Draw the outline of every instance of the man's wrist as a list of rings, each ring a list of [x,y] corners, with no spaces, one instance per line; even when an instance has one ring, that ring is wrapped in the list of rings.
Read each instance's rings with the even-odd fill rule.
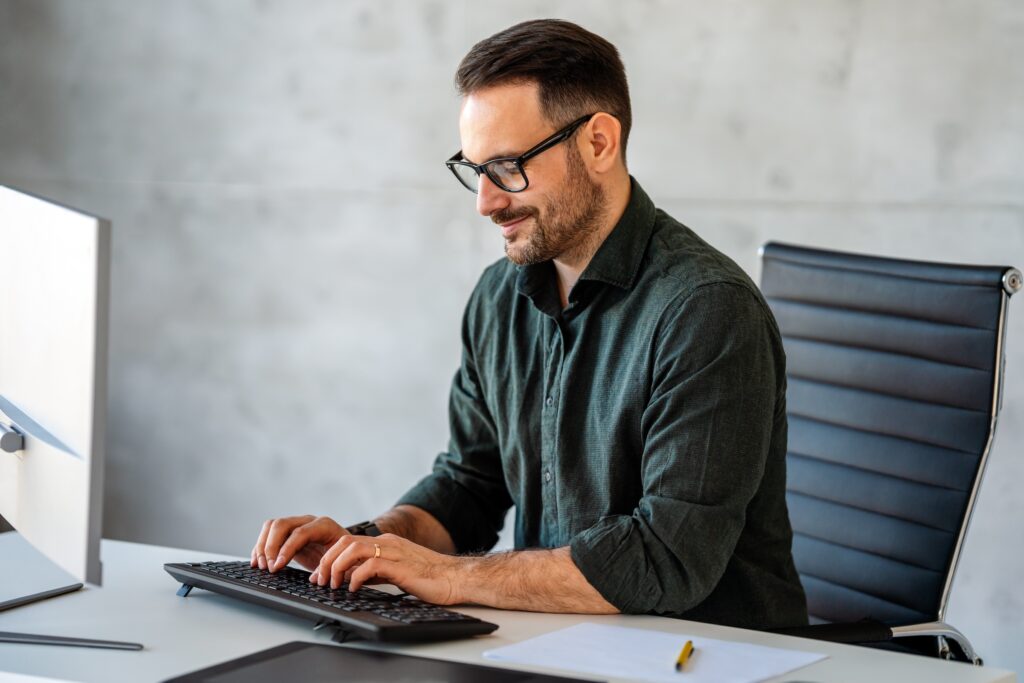
[[[448,564],[448,577],[451,592],[448,604],[475,604],[486,605],[488,596],[481,594],[477,581],[476,571],[479,567],[480,556],[445,555],[445,559]]]
[[[427,511],[412,505],[398,505],[388,510],[374,520],[382,534],[391,534],[396,535],[444,554],[452,554],[456,553],[456,548],[448,532],[442,524]]]

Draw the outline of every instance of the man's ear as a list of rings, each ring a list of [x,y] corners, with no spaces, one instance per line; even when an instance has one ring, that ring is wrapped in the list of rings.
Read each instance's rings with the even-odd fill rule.
[[[596,172],[601,173],[609,172],[620,159],[621,123],[613,115],[603,112],[598,112],[583,128],[581,138],[581,152],[589,167]]]

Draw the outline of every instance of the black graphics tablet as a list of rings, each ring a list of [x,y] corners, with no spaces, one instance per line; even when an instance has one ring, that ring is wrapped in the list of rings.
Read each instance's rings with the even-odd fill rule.
[[[574,683],[595,679],[569,678],[403,655],[387,652],[295,641],[165,681],[165,683],[281,683],[330,683],[355,680],[362,683]]]

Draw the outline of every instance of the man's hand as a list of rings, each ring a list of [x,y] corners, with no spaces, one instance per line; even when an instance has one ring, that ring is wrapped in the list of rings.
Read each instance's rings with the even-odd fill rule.
[[[501,608],[533,611],[613,614],[619,612],[586,579],[574,563],[568,547],[545,550],[511,551],[478,556],[453,556],[454,544],[444,527],[428,513],[412,506],[398,506],[377,519],[377,526],[389,532],[377,537],[353,536],[331,518],[308,515],[267,520],[251,555],[251,565],[275,572],[294,559],[311,572],[310,581],[338,589],[346,580],[352,592],[370,583],[390,583],[427,602],[443,605],[469,603]]]
[[[269,570],[274,572],[285,566],[293,559],[307,569],[312,570],[318,566],[326,551],[334,546],[341,538],[350,535],[343,527],[330,518],[307,515],[272,519],[265,522],[251,554],[251,566]]]
[[[312,582],[337,588],[347,579],[352,592],[369,583],[390,583],[427,602],[443,605],[456,604],[464,600],[457,590],[459,583],[457,575],[466,559],[436,552],[394,534],[384,534],[377,537],[344,535],[322,555],[319,564],[310,577]]]

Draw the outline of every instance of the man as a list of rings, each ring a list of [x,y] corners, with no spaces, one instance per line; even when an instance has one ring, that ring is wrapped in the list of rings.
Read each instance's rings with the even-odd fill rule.
[[[786,436],[784,355],[777,327],[759,291],[738,266],[656,207],[626,170],[625,153],[631,118],[625,72],[614,45],[568,22],[547,20],[521,23],[475,45],[460,65],[456,79],[462,100],[459,124],[463,149],[447,163],[460,182],[477,194],[477,210],[501,227],[507,258],[487,268],[469,301],[462,326],[463,358],[450,392],[450,448],[436,459],[434,470],[380,518],[348,531],[327,517],[293,517],[267,521],[252,552],[252,564],[275,571],[295,558],[321,584],[389,582],[433,604],[473,603],[508,609],[585,613],[656,613],[752,628],[792,626],[807,623],[805,599],[791,556],[792,535],[784,497]],[[515,551],[480,555],[492,547],[509,506],[516,505]]]

